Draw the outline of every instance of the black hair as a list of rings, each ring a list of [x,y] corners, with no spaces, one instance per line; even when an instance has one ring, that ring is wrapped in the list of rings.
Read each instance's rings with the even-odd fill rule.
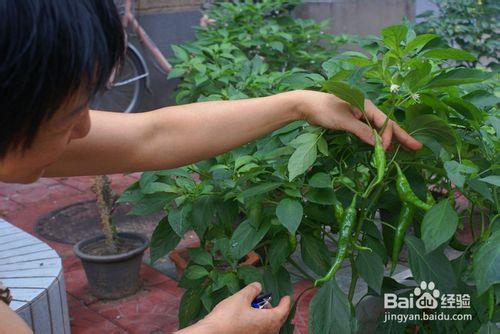
[[[25,150],[31,147],[41,124],[52,117],[74,94],[82,92],[90,99],[95,93],[106,85],[115,67],[122,61],[125,48],[124,34],[120,19],[113,0],[0,0],[0,158],[4,157],[8,150],[19,147]]]

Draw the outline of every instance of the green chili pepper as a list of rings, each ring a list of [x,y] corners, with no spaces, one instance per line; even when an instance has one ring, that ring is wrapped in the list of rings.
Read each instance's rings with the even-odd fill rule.
[[[426,211],[427,211],[433,206],[424,202],[417,197],[413,191],[407,179],[403,173],[401,169],[397,163],[395,163],[397,170],[396,188],[400,198],[402,201],[413,205]]]
[[[315,281],[315,286],[318,286],[332,279],[335,274],[341,267],[342,263],[346,256],[348,251],[348,247],[351,242],[351,238],[353,229],[357,218],[357,212],[356,207],[357,195],[355,195],[352,200],[351,204],[349,206],[344,212],[341,222],[342,222],[341,228],[339,234],[339,238],[337,251],[337,255],[333,265],[325,276]]]
[[[487,292],[488,296],[488,317],[489,321],[492,321],[495,311],[495,297],[494,288],[492,285]]]
[[[394,240],[393,245],[391,261],[391,276],[394,271],[396,267],[398,260],[400,251],[407,231],[412,222],[414,214],[414,206],[408,203],[404,202],[403,203],[396,228]]]
[[[375,140],[374,150],[373,157],[373,165],[375,166],[377,173],[375,177],[367,188],[362,197],[367,197],[374,187],[381,183],[384,177],[386,168],[386,156],[383,147],[382,143],[381,138],[378,133],[374,129],[373,133]]]

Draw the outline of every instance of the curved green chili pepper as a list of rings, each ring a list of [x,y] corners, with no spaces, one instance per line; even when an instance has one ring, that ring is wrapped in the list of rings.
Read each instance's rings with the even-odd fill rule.
[[[380,135],[374,130],[373,133],[375,140],[374,150],[373,157],[373,163],[377,171],[376,176],[372,181],[362,196],[365,197],[372,191],[374,187],[381,183],[385,174],[386,166],[386,155],[382,143]]]
[[[416,196],[411,187],[406,177],[403,173],[399,165],[395,163],[397,170],[396,188],[400,198],[402,201],[413,205],[426,211],[433,207],[432,205],[424,202]]]
[[[351,243],[351,238],[354,226],[356,222],[357,216],[356,203],[357,199],[357,195],[355,195],[352,200],[351,204],[349,206],[344,212],[341,222],[342,222],[341,228],[339,234],[339,238],[336,258],[333,264],[327,274],[323,277],[315,281],[315,286],[318,286],[332,279],[336,272],[340,269],[341,265],[347,254],[349,244]]]
[[[488,317],[489,321],[492,321],[495,311],[495,297],[494,288],[495,287],[491,286],[488,291]]]
[[[407,231],[412,222],[414,214],[414,206],[408,203],[404,202],[401,209],[395,233],[392,252],[391,263],[391,276],[394,271],[396,267],[398,260],[400,251]]]

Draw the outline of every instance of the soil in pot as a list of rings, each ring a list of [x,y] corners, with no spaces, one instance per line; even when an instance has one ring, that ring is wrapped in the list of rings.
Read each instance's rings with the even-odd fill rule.
[[[139,240],[123,238],[118,237],[115,243],[116,247],[116,252],[109,248],[104,240],[100,240],[94,243],[87,245],[81,249],[82,252],[89,255],[116,255],[128,252],[140,247],[143,244]]]

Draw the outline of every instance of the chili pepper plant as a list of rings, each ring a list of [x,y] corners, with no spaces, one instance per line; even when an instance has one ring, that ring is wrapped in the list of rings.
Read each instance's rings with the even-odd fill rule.
[[[383,333],[468,333],[491,330],[500,319],[498,304],[500,297],[500,240],[498,155],[500,127],[496,90],[497,74],[483,70],[450,66],[449,60],[474,60],[467,52],[449,47],[440,36],[432,34],[416,35],[408,24],[383,28],[380,38],[365,39],[360,45],[364,51],[332,55],[316,73],[291,69],[291,74],[300,74],[301,80],[286,81],[287,76],[268,77],[266,70],[248,75],[261,76],[256,95],[265,80],[271,83],[266,90],[269,94],[300,87],[332,93],[364,112],[364,98],[368,98],[425,146],[417,152],[406,151],[396,142],[388,152],[382,149],[379,138],[384,129],[373,128],[375,147],[369,146],[350,134],[318,128],[301,121],[292,123],[253,143],[212,159],[174,170],[147,172],[124,193],[121,200],[135,202],[134,213],[140,215],[165,210],[168,215],[159,222],[151,241],[152,262],[165,255],[176,246],[186,231],[195,230],[201,246],[190,250],[190,263],[178,285],[186,289],[179,308],[180,325],[184,327],[206,315],[218,302],[254,280],[262,282],[265,290],[273,293],[273,303],[292,292],[292,279],[308,279],[317,289],[309,307],[309,333],[355,333],[358,329],[354,297],[361,280],[367,284],[366,295],[382,297],[386,293],[394,293],[401,297],[410,297],[417,283],[432,281],[442,294],[469,294],[471,308],[450,310],[454,313],[473,314],[469,320],[384,322],[382,314],[376,331]],[[193,89],[206,96],[213,93],[192,82],[190,74],[186,73],[187,81],[181,82],[179,94],[189,97]],[[348,291],[341,290],[335,279],[343,265],[350,268],[351,277]],[[391,276],[399,263],[410,268],[412,280],[399,283]],[[238,261],[253,249],[260,257],[260,266],[241,266]],[[295,305],[282,333],[291,333]],[[245,95],[253,96],[253,85],[239,88]],[[398,312],[423,313],[427,310],[403,309]],[[464,228],[470,231],[468,239],[459,239]],[[210,65],[211,56],[207,54],[203,61]],[[188,58],[192,49],[184,48]]]

